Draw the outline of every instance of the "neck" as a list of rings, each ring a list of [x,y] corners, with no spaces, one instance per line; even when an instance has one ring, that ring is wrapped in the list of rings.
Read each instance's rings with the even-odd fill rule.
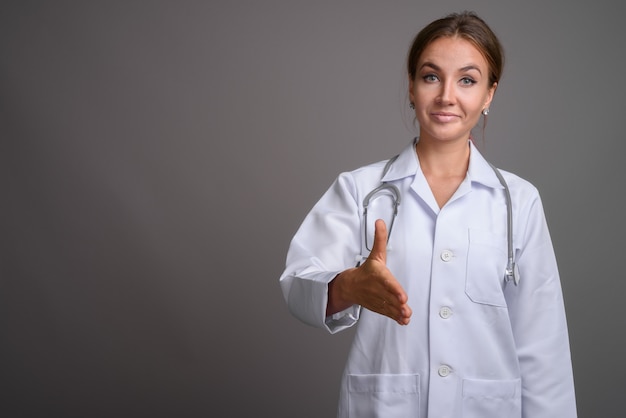
[[[467,171],[469,163],[470,149],[467,140],[450,142],[430,141],[426,140],[422,142],[421,138],[416,145],[416,150],[422,170],[426,175],[431,175],[437,177],[464,177]]]

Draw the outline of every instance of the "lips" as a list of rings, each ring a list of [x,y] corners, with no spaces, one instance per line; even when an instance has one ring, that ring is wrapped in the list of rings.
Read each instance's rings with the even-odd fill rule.
[[[442,123],[451,122],[457,120],[458,120],[459,116],[453,113],[445,112],[433,112],[432,114],[431,112],[431,117],[435,120]]]

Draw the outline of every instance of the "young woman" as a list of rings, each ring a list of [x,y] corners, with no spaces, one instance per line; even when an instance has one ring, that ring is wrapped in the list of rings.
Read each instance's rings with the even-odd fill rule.
[[[503,58],[501,44],[486,23],[473,13],[464,12],[433,21],[417,34],[407,60],[410,106],[419,125],[419,135],[395,159],[375,163],[341,175],[308,214],[291,242],[280,284],[290,310],[298,319],[334,333],[358,324],[342,380],[338,417],[393,417],[568,418],[577,416],[566,317],[557,265],[539,194],[534,186],[515,175],[492,167],[472,144],[471,130],[487,115],[502,72]]]

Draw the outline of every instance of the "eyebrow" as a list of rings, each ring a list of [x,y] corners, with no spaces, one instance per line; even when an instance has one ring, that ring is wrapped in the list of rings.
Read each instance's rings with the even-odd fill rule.
[[[475,65],[471,64],[469,64],[459,69],[460,72],[466,72],[471,70],[475,70],[479,72],[482,76],[482,73],[479,67]],[[441,71],[441,68],[437,65],[433,63],[429,62],[424,62],[420,68],[421,70],[425,67],[429,67],[435,70],[436,71]]]

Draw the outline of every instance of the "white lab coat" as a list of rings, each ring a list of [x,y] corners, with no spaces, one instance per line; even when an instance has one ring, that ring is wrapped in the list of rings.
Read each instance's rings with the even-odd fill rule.
[[[489,418],[576,418],[575,395],[565,312],[557,265],[539,194],[530,183],[510,173],[501,171],[509,186],[513,204],[513,242],[521,279],[518,285],[503,282],[507,260],[507,227],[504,189],[490,166],[470,141],[471,152],[467,176],[451,199],[440,210],[421,170],[413,143],[402,152],[383,179],[396,185],[401,193],[401,205],[388,244],[387,265],[406,291],[413,314],[409,325],[401,326],[391,319],[356,306],[326,318],[328,283],[338,274],[366,256],[362,211],[364,196],[380,184],[385,160],[340,175],[307,216],[291,242],[280,283],[290,311],[303,322],[335,333],[358,324],[341,383],[338,417]],[[368,235],[373,236],[375,218],[390,220],[390,205],[383,196],[368,217]]]

